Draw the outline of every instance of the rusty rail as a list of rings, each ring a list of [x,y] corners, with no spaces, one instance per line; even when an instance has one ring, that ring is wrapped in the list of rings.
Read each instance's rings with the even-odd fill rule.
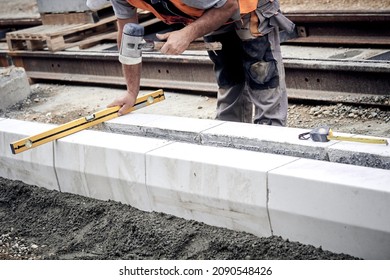
[[[382,96],[389,98],[390,94],[390,65],[389,61],[373,60],[359,61],[334,59],[302,59],[285,57],[284,59],[287,85],[291,99],[299,99],[335,102],[362,103],[369,104],[374,98],[367,97]],[[118,55],[116,51],[102,52],[77,52],[65,51],[54,53],[41,51],[31,52],[23,51],[7,54],[16,66],[24,67],[30,79],[37,82],[42,81],[89,84],[111,86],[125,86],[121,66],[118,60]],[[144,53],[141,86],[147,88],[162,88],[168,90],[188,91],[211,95],[216,95],[217,87],[212,64],[206,53],[194,53],[177,56],[168,56],[157,53]]]
[[[310,45],[356,46],[377,47],[390,46],[390,30],[388,27],[390,23],[390,10],[383,12],[371,12],[367,13],[326,11],[328,12],[287,13],[287,17],[296,24],[299,37],[288,41],[289,44]]]
[[[389,107],[390,85],[390,51],[381,54],[382,58],[377,57],[365,60],[343,59],[354,55],[358,51],[346,49],[346,52],[334,57],[325,59],[316,58],[310,59],[306,58],[284,57],[287,84],[290,99],[321,100],[319,101],[371,104],[376,97],[385,97],[387,104],[378,104]],[[101,51],[72,51],[68,50],[52,53],[45,51],[20,51],[10,52],[6,50],[0,51],[0,66],[6,66],[12,64],[25,68],[29,77],[34,81],[43,81],[90,84],[110,86],[125,86],[121,66],[118,61],[117,51],[108,48]],[[287,41],[285,45],[313,46],[334,45],[358,46],[363,45],[369,48],[385,45],[387,50],[390,43],[390,31],[387,27],[390,20],[390,12],[364,13],[341,13],[335,12],[317,13],[291,13],[285,14],[297,24],[300,37]],[[145,53],[143,60],[143,70],[141,82],[141,87],[197,92],[204,94],[215,95],[217,88],[211,62],[205,53],[200,52],[176,56],[167,56],[156,53]],[[165,27],[160,24],[157,31]]]

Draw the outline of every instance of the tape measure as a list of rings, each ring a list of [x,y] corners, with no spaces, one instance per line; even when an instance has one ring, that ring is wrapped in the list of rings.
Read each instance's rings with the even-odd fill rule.
[[[383,144],[388,145],[388,143],[387,139],[373,138],[353,137],[341,136],[337,136],[333,135],[333,131],[327,126],[321,126],[316,128],[309,132],[300,134],[298,136],[300,140],[307,140],[311,138],[314,142],[327,142],[331,140],[345,141],[356,142],[374,144]]]

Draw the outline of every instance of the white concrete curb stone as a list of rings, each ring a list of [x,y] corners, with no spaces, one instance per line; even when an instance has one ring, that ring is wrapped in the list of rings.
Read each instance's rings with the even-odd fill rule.
[[[192,219],[216,226],[247,232],[261,236],[270,236],[271,232],[267,210],[267,172],[275,168],[296,160],[296,158],[225,148],[210,147],[184,143],[175,143],[156,150],[147,154],[147,183],[154,211],[167,213],[188,219]]]
[[[269,199],[269,210],[272,229],[274,234],[295,241],[312,244],[334,252],[345,253],[367,259],[390,259],[390,171],[386,170],[304,159],[300,159],[270,172],[268,177]]]
[[[48,143],[26,152],[14,155],[11,150],[10,143],[17,141],[23,138],[43,132],[54,127],[53,125],[44,124],[8,119],[4,120],[0,121],[0,176],[6,178],[14,180],[20,180],[31,185],[37,185],[49,189],[59,190],[56,177],[55,170],[53,164],[53,143]]]
[[[12,67],[0,67],[0,110],[3,110],[23,100],[29,96],[31,92],[30,86],[27,75],[24,68],[11,66]]]
[[[97,199],[118,201],[127,204],[131,205],[143,211],[151,211],[148,192],[146,188],[145,177],[147,171],[145,168],[145,153],[168,144],[167,140],[161,140],[150,138],[137,137],[108,133],[86,130],[80,132],[58,140],[55,146],[55,166],[61,191],[77,194]]]
[[[260,132],[272,131],[273,137],[295,140],[297,130],[243,125],[241,129],[235,124],[202,120],[197,125],[194,119],[186,128],[182,118],[178,118],[175,123],[180,129],[171,126],[170,130],[166,130],[168,123],[160,132],[160,138],[152,138],[86,130],[43,145],[16,155],[11,154],[10,143],[50,129],[52,125],[5,119],[0,119],[0,176],[38,186],[105,200],[109,199],[128,204],[145,211],[157,211],[230,229],[252,233],[258,236],[276,235],[306,244],[320,246],[324,249],[368,259],[390,259],[390,170],[329,162],[248,150],[237,148],[208,146],[202,142],[202,136],[206,131],[216,137],[220,133],[231,144],[253,138]],[[173,132],[183,129],[182,139],[193,139],[194,135],[201,135],[194,143],[175,142],[171,134],[163,137],[163,131]],[[144,127],[136,122],[145,123],[145,119],[137,116],[138,120],[132,124],[132,129],[143,131]],[[330,146],[328,142],[317,144],[322,148]],[[157,118],[149,121],[154,124],[147,128],[153,130]],[[308,146],[316,149],[315,143],[308,142]],[[264,137],[272,137],[268,132]]]
[[[263,126],[243,123],[227,122],[222,121],[166,116],[161,116],[149,114],[134,113],[106,122],[106,128],[112,132],[133,135],[161,138],[168,138],[173,141],[180,141],[211,146],[228,147],[247,150],[320,160],[344,163],[390,170],[390,146],[379,144],[369,144],[339,141],[319,142],[299,140],[298,135],[311,130],[305,129],[286,127]],[[337,133],[337,136],[360,137],[352,134]]]

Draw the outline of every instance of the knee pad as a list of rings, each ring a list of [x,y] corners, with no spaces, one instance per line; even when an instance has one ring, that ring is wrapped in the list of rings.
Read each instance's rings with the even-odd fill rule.
[[[250,66],[249,71],[250,76],[253,81],[259,84],[265,84],[271,81],[271,79],[278,75],[277,67],[275,61],[259,61],[254,63]]]
[[[249,82],[250,87],[254,89],[276,88],[279,83],[279,76],[277,67],[277,63],[274,59],[270,61],[258,61],[250,65],[248,70]]]

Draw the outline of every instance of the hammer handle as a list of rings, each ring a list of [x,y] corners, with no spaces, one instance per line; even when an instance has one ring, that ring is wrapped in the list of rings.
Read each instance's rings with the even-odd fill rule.
[[[222,48],[222,44],[219,42],[193,42],[188,46],[187,50],[205,50],[209,51],[216,50],[221,50]],[[154,42],[154,50],[160,50],[165,43],[166,42],[162,42],[156,41],[158,42]]]

